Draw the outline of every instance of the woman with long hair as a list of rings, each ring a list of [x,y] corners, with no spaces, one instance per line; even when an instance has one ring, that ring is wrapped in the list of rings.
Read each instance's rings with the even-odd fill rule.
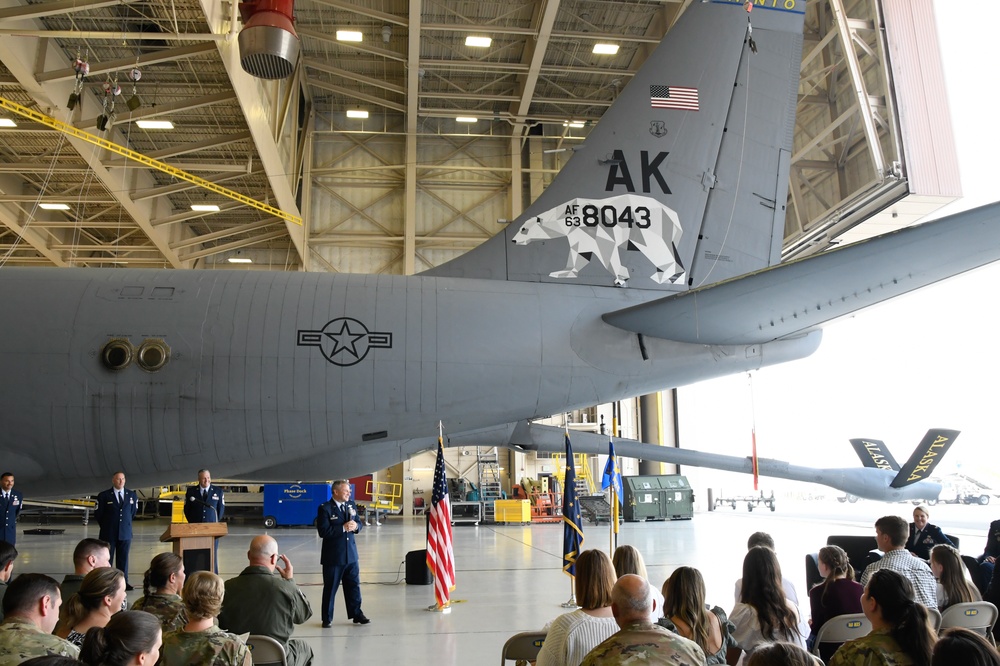
[[[611,559],[601,550],[585,550],[578,556],[575,566],[575,588],[576,602],[581,608],[558,617],[548,626],[546,639],[538,655],[537,666],[578,666],[592,649],[619,630],[611,611],[611,593],[617,579]]]
[[[748,551],[744,561],[740,603],[738,602],[729,617],[736,627],[734,636],[739,647],[749,654],[759,645],[766,642],[790,642],[804,648],[804,640],[798,628],[799,618],[795,606],[786,599],[782,584],[781,570],[775,552],[764,546],[755,546]]]
[[[664,601],[664,617],[657,622],[677,634],[698,644],[706,654],[706,665],[727,664],[727,651],[738,646],[732,635],[736,628],[718,605],[709,611],[705,602],[706,590],[703,577],[698,569],[684,566],[677,568],[664,583],[662,589]]]
[[[953,627],[944,631],[934,647],[931,666],[1000,666],[1000,652],[981,635],[969,629],[958,627]]]
[[[982,600],[982,596],[978,589],[973,585],[958,550],[952,546],[941,544],[933,547],[930,552],[930,566],[933,573],[938,582],[937,590],[938,610],[942,611],[949,606],[959,603],[966,603]]]
[[[149,568],[145,573],[143,583],[144,596],[133,603],[131,610],[143,610],[158,617],[165,633],[181,628],[188,622],[180,594],[184,584],[185,574],[182,558],[172,553],[160,553],[153,558]]]
[[[933,647],[936,640],[936,634],[930,623],[927,608],[916,602],[913,587],[908,579],[896,572],[888,569],[881,569],[872,574],[862,597],[863,610],[872,625],[872,631],[866,636],[846,642],[835,653],[829,662],[829,666],[868,666],[902,664],[917,666],[930,666]]]
[[[80,652],[80,660],[90,666],[154,666],[159,658],[162,639],[162,630],[158,618],[143,611],[124,611],[117,614],[103,627],[92,627],[87,633]]]
[[[107,567],[99,567],[89,572],[83,579],[80,589],[65,602],[66,606],[65,621],[59,628],[55,634],[80,647],[89,629],[93,627],[104,627],[115,613],[120,612],[126,595],[124,574],[118,569]]]
[[[766,643],[759,646],[754,651],[745,661],[745,666],[823,666],[823,662],[799,646],[789,643]]]
[[[614,552],[612,560],[617,579],[627,574],[637,575],[649,581],[648,573],[642,555],[633,545],[620,545]],[[659,618],[663,617],[663,598],[660,592],[656,587],[651,585],[651,590],[655,603],[655,607],[651,614],[650,621],[655,624]]]
[[[188,620],[184,628],[165,634],[163,642],[160,666],[187,666],[192,663],[201,666],[252,666],[251,654],[247,646],[236,635],[223,631],[214,623],[221,609],[225,591],[223,580],[212,572],[202,571],[193,574],[184,584],[183,599]]]
[[[809,593],[811,612],[811,632],[806,646],[811,647],[819,630],[826,621],[839,615],[863,612],[860,599],[865,589],[855,579],[855,573],[846,552],[838,546],[827,546],[819,550],[818,559],[818,570],[825,580],[813,587]],[[829,659],[833,652],[821,656],[825,659]]]

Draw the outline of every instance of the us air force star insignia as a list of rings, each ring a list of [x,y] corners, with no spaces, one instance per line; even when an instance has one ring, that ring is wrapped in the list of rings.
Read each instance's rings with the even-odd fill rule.
[[[351,366],[363,360],[371,348],[392,348],[392,332],[370,332],[362,322],[352,318],[337,318],[329,322],[320,330],[299,330],[297,346],[315,346],[320,348],[323,355],[329,362],[339,366]]]

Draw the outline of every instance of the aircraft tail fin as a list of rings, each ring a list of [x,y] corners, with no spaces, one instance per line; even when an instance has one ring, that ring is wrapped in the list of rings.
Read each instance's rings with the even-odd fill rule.
[[[850,442],[856,453],[865,467],[898,471],[900,467],[891,454],[882,440],[871,439],[867,438],[853,438]]]
[[[677,291],[755,271],[779,262],[800,69],[805,0],[755,5],[756,11],[748,12],[742,0],[713,0],[689,4],[683,15],[635,75],[546,190],[505,231],[470,252],[424,274],[428,275],[596,285]]]
[[[928,478],[959,435],[959,431],[946,429],[929,429],[924,437],[890,484],[891,488],[901,488],[911,484]]]

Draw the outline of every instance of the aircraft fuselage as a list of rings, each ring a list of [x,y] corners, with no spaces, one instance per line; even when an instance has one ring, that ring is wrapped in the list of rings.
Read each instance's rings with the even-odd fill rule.
[[[337,458],[350,455],[350,447],[435,434],[439,419],[450,433],[546,415],[802,357],[816,350],[819,335],[763,345],[725,347],[687,344],[637,336],[603,323],[600,314],[663,294],[612,288],[445,278],[257,272],[42,269],[7,269],[0,285],[0,308],[18,316],[0,329],[0,374],[19,379],[3,385],[0,451],[21,487],[35,493],[87,491],[101,486],[115,469],[125,469],[132,484],[152,484],[191,478],[199,467],[211,466],[216,475],[234,475],[331,451],[329,469],[303,469],[302,478],[328,478],[337,474]]]

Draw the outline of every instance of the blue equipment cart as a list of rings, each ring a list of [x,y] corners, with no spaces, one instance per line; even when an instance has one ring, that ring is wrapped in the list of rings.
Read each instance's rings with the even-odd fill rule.
[[[294,484],[265,484],[263,490],[263,503],[264,525],[268,529],[278,526],[305,526],[314,525],[320,505],[330,500],[332,496],[330,485],[325,483],[299,483]]]

